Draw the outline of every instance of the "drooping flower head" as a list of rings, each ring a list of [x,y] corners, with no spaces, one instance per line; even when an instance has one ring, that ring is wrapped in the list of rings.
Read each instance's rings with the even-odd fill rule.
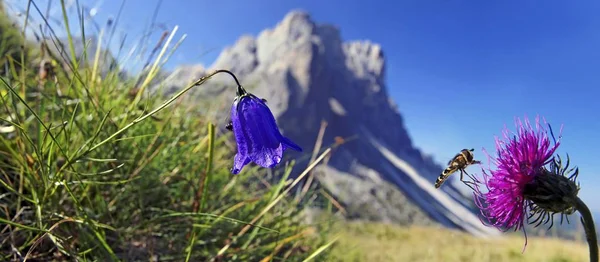
[[[538,116],[534,128],[526,118],[524,123],[516,119],[517,133],[511,133],[506,127],[503,132],[503,139],[496,138],[497,153],[493,161],[497,167],[493,169],[483,170],[483,180],[472,177],[474,181],[474,196],[476,204],[480,209],[485,223],[503,230],[515,229],[515,231],[523,228],[526,221],[535,214],[551,217],[556,213],[573,213],[571,197],[577,195],[578,188],[573,188],[574,182],[564,176],[566,170],[556,164],[560,163],[553,156],[560,144],[560,135],[558,141],[555,140],[551,129],[545,129],[546,123],[542,126]],[[546,168],[546,164],[551,164],[550,168]],[[549,141],[551,136],[554,141]]]
[[[252,162],[266,168],[271,168],[279,164],[282,159],[284,151],[288,148],[298,151],[302,151],[301,147],[282,135],[277,127],[275,119],[271,111],[263,100],[248,92],[240,86],[238,86],[237,97],[235,98],[231,108],[231,121],[229,128],[233,131],[236,141],[238,151],[234,159],[234,164],[231,173],[238,174],[244,166]]]

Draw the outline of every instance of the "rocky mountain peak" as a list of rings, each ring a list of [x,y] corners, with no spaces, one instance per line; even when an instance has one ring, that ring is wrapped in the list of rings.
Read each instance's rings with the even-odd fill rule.
[[[385,58],[381,46],[366,40],[364,41],[354,41],[343,45],[346,54],[348,59],[346,64],[356,75],[360,76],[371,75],[379,80],[383,80],[385,71]]]
[[[235,45],[225,48],[218,57],[213,65],[215,67],[223,68],[222,66],[227,64],[229,69],[237,74],[246,75],[254,71],[258,64],[257,53],[257,46],[255,38],[248,35],[246,35],[239,38]]]
[[[289,13],[275,27],[262,31],[257,37],[243,36],[232,46],[226,47],[208,71],[216,69],[228,69],[236,73],[246,88],[254,94],[267,100],[282,132],[305,149],[303,154],[310,154],[323,120],[328,123],[323,139],[324,146],[332,144],[336,137],[355,138],[337,149],[325,167],[319,169],[318,180],[351,209],[356,207],[357,213],[367,204],[378,207],[367,218],[402,223],[406,223],[406,218],[425,217],[444,225],[464,229],[475,234],[490,235],[490,230],[482,226],[478,218],[459,201],[442,191],[433,189],[433,182],[443,169],[414,147],[404,126],[403,119],[396,105],[389,96],[385,81],[386,68],[383,48],[378,44],[368,41],[343,41],[337,26],[315,23],[308,13],[296,10]],[[220,84],[216,77],[197,93],[195,100],[220,100],[224,104],[230,103],[234,95],[233,88],[222,88],[231,84],[229,78]],[[182,66],[173,72],[173,76],[164,82],[174,89],[180,89],[198,77],[202,67]],[[228,110],[223,110],[218,118],[222,127],[227,120]],[[298,162],[298,168],[303,168],[307,162]],[[287,156],[299,158],[293,151]],[[394,197],[401,193],[405,198]]]

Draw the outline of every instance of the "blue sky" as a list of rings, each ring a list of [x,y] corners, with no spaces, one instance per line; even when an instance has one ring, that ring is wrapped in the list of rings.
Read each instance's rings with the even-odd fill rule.
[[[514,130],[514,117],[543,115],[558,130],[563,123],[563,143],[559,153],[569,153],[573,163],[580,167],[581,196],[595,211],[600,211],[600,165],[598,159],[600,120],[599,116],[600,58],[600,2],[592,0],[566,1],[478,1],[380,1],[316,0],[183,1],[162,1],[156,20],[169,29],[179,24],[179,38],[184,32],[188,36],[169,65],[202,63],[209,66],[223,47],[233,44],[240,35],[247,34],[255,35],[265,28],[272,27],[292,9],[301,9],[309,12],[316,22],[339,25],[344,41],[368,39],[382,45],[387,61],[387,80],[389,93],[397,103],[416,146],[433,155],[439,162],[445,162],[461,149],[473,147],[477,150],[476,155],[485,160],[480,148],[485,147],[490,153],[494,152],[494,135],[499,135],[505,124]],[[148,24],[158,0],[126,0],[118,26],[120,33],[126,32],[130,43],[141,36]],[[80,1],[90,8],[95,7],[96,19],[102,25],[110,15],[115,16],[123,1],[117,0],[100,1]],[[154,43],[162,29],[156,29],[150,42]]]

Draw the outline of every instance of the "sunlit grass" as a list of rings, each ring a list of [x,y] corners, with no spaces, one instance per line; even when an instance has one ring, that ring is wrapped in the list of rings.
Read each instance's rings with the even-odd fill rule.
[[[101,46],[108,46],[101,33],[95,50],[85,50],[83,57],[76,55],[73,35],[69,34],[64,48],[55,44],[60,42],[56,35],[47,35],[40,45],[24,41],[25,53],[2,52],[5,57],[0,84],[0,121],[3,126],[0,145],[0,260],[18,261],[27,260],[74,259],[81,261],[148,261],[153,258],[162,261],[262,261],[302,261],[306,258],[315,259],[332,243],[325,242],[326,228],[303,225],[301,215],[302,205],[288,197],[288,192],[309,170],[291,183],[288,179],[292,164],[283,164],[274,172],[249,167],[240,175],[232,176],[229,172],[235,147],[229,143],[230,134],[222,133],[206,118],[195,114],[202,106],[174,99],[165,103],[165,98],[147,96],[143,91],[156,80],[157,72],[177,46],[168,44],[175,41],[176,27],[161,46],[156,57],[137,77],[123,78],[118,66],[107,72],[99,69],[104,61],[99,52]],[[63,24],[68,32],[74,25],[83,27],[81,21],[69,21],[63,1],[59,1],[63,8]],[[64,51],[63,55],[30,48],[53,45]],[[35,2],[31,2],[29,12],[40,12]],[[313,163],[317,163],[330,152],[325,150]],[[34,67],[41,61],[48,61],[37,72]],[[3,27],[1,38],[11,29]]]
[[[449,262],[486,262],[490,261],[501,262],[530,261],[549,262],[588,261],[587,244],[555,239],[529,237],[527,249],[522,253],[524,242],[523,236],[513,235],[495,239],[481,239],[463,232],[440,228],[410,227],[403,227],[385,224],[358,223],[338,223],[337,230],[340,235],[339,240],[333,247],[327,261],[359,261],[400,262],[419,261],[436,262],[440,261]]]

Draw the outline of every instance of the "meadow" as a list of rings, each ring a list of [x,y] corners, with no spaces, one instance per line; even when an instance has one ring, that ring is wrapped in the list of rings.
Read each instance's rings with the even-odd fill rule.
[[[336,230],[341,233],[339,240],[333,247],[329,255],[328,261],[341,261],[356,262],[360,261],[403,262],[417,261],[424,262],[435,262],[439,261],[452,262],[473,262],[477,261],[502,262],[570,262],[589,261],[588,248],[585,242],[568,241],[549,238],[529,237],[527,247],[522,254],[524,241],[522,233],[516,234],[495,239],[481,239],[463,232],[441,228],[427,227],[401,227],[388,224],[356,222],[338,224]]]
[[[66,38],[59,37],[53,28],[38,31],[33,40],[6,15],[0,16],[1,91],[0,112],[1,126],[0,142],[0,261],[281,261],[309,261],[319,256],[332,242],[324,236],[328,232],[326,223],[313,226],[303,223],[302,209],[316,192],[310,191],[302,198],[292,198],[288,193],[300,180],[287,179],[294,162],[283,163],[273,171],[248,166],[240,175],[232,175],[230,171],[235,151],[230,132],[214,125],[214,119],[199,116],[198,111],[204,107],[185,100],[185,94],[179,99],[148,95],[147,89],[156,83],[161,67],[177,47],[177,43],[168,44],[171,39],[156,44],[157,48],[146,57],[147,63],[137,75],[127,76],[119,63],[107,63],[107,53],[100,50],[106,43],[110,30],[100,32],[95,50],[89,50],[90,43],[85,41],[82,53],[77,51],[77,39],[87,39],[83,20],[68,20],[65,3],[61,1],[63,10],[62,29],[71,33],[71,28],[80,27],[81,35],[68,34]],[[24,19],[37,13],[47,22],[40,8],[31,0]],[[316,161],[322,160],[330,151],[324,149]]]

